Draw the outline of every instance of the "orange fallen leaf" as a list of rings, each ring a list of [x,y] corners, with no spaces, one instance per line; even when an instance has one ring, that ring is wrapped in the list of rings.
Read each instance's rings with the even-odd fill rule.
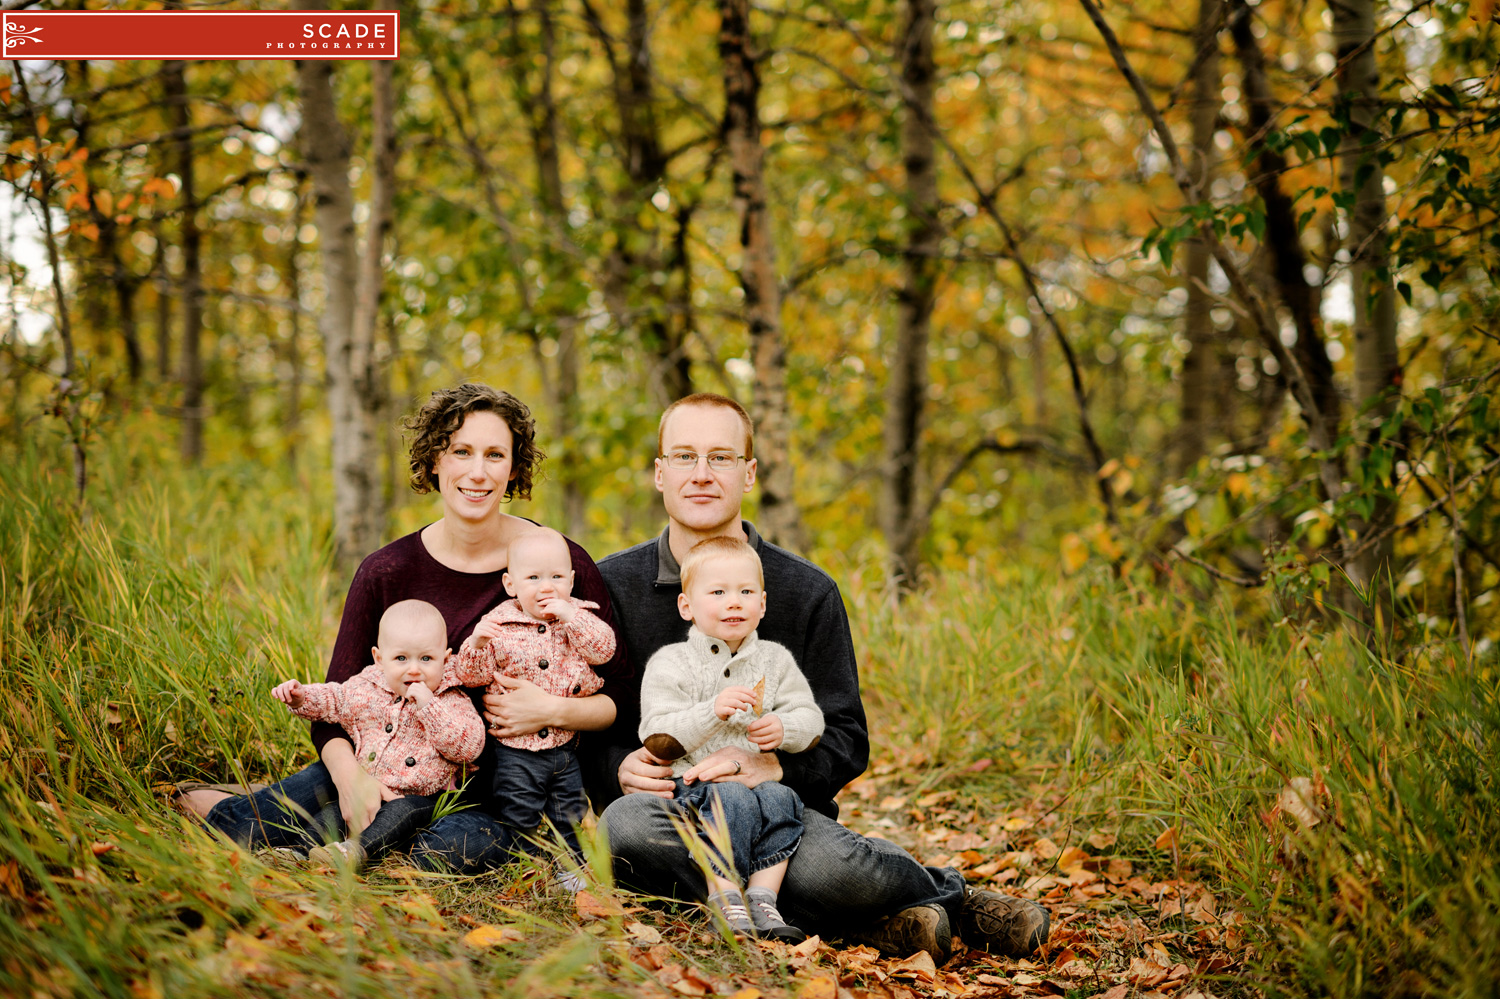
[[[793,953],[802,957],[811,957],[818,949],[821,944],[821,939],[819,935],[814,934],[792,948]]]
[[[832,975],[819,975],[808,980],[802,987],[798,993],[799,999],[836,999],[838,992],[837,980]]]
[[[765,677],[760,678],[752,689],[754,699],[752,706],[753,713],[758,717],[763,714],[763,707],[765,688]]]
[[[911,977],[927,983],[933,982],[936,978],[936,966],[933,958],[927,951],[923,950],[901,961],[892,963],[889,968],[889,974],[894,977]]]
[[[478,949],[482,949],[524,941],[525,935],[515,928],[510,926],[499,927],[483,923],[464,935],[461,941],[466,945]]]
[[[662,943],[662,938],[660,933],[656,928],[640,922],[630,922],[625,929],[632,942],[637,944],[649,946]]]
[[[1058,856],[1057,865],[1063,871],[1084,867],[1085,863],[1091,858],[1087,851],[1075,846],[1069,846]]]
[[[1173,826],[1167,829],[1157,837],[1154,843],[1156,849],[1166,851],[1175,849],[1178,844],[1178,834],[1177,827]]]
[[[761,999],[762,993],[757,989],[753,987],[745,987],[732,994],[728,999]]]
[[[578,892],[575,896],[575,909],[579,917],[584,920],[595,919],[603,919],[625,915],[625,909],[616,901],[606,898],[602,899],[587,890]]]
[[[1129,986],[1123,983],[1114,986],[1105,992],[1099,995],[1096,999],[1125,999],[1129,991]]]
[[[91,844],[91,851],[96,857],[117,849],[116,843],[96,841]]]

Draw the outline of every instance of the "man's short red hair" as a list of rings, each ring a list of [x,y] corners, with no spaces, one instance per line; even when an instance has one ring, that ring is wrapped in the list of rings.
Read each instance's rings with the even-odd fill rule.
[[[695,393],[677,400],[669,405],[662,413],[658,427],[658,456],[663,454],[663,434],[669,416],[679,408],[690,406],[698,406],[728,409],[737,414],[741,421],[745,432],[745,442],[743,455],[747,460],[754,458],[753,449],[754,423],[744,407],[733,399],[716,393]]]

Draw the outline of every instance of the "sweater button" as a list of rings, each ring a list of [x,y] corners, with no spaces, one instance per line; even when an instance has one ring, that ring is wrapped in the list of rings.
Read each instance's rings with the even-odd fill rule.
[[[371,752],[368,756],[368,760],[373,761],[375,760],[376,756],[375,752]]]
[[[388,733],[392,732],[394,726],[390,723],[387,723],[384,727],[384,732]]]
[[[550,732],[546,727],[538,731],[537,735],[542,738],[546,738]]]
[[[549,668],[549,661],[546,659],[541,659],[538,664],[538,668],[545,670]]]
[[[408,757],[405,762],[408,767],[413,767],[416,765],[416,761],[414,757]]]
[[[573,695],[579,695],[581,692],[581,684],[577,684],[573,689]]]
[[[545,634],[547,630],[547,626],[544,624],[539,624],[536,631],[540,634]]]
[[[717,654],[719,651],[719,646],[716,644],[712,645],[710,650],[712,654]]]

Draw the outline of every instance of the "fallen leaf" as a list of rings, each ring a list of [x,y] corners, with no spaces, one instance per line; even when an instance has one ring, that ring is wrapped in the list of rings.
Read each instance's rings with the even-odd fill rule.
[[[988,758],[983,758],[972,763],[965,767],[965,772],[976,773],[984,771],[992,765],[993,761]]]
[[[1035,824],[1035,820],[1029,817],[1020,816],[1008,818],[1003,825],[1006,830],[1013,831],[1025,830],[1030,828]]]
[[[814,934],[792,948],[793,953],[802,957],[810,957],[815,954],[821,944],[821,940],[819,936]]]
[[[163,731],[164,738],[169,742],[175,744],[179,742],[177,729],[172,721],[169,719],[165,721]]]
[[[936,979],[936,967],[933,957],[924,949],[901,961],[892,963],[888,970],[890,975],[894,977],[910,977],[930,983]]]
[[[1167,979],[1169,975],[1169,969],[1158,964],[1138,957],[1133,957],[1126,973],[1127,979],[1142,989],[1153,988]]]
[[[752,688],[753,698],[752,710],[757,717],[761,716],[763,712],[763,705],[765,689],[765,678],[763,675]]]
[[[1022,972],[1013,976],[1011,983],[1019,985],[1032,985],[1040,983],[1042,980],[1037,976]]]
[[[632,922],[626,925],[626,931],[633,943],[647,946],[662,943],[661,933],[654,927],[638,922]]]
[[[751,987],[745,987],[732,994],[726,999],[761,999],[762,993],[757,988]]]
[[[464,935],[461,941],[466,945],[478,949],[482,949],[524,941],[525,935],[512,926],[499,927],[483,923]]]
[[[1317,790],[1312,779],[1307,777],[1295,777],[1282,789],[1277,798],[1277,807],[1282,813],[1290,815],[1304,828],[1311,828],[1319,824],[1325,815],[1317,800],[1318,796]]]
[[[838,992],[837,980],[832,975],[819,975],[808,980],[797,993],[800,999],[836,999]]]
[[[122,724],[122,717],[120,711],[121,705],[115,702],[105,702],[103,709],[103,713],[105,724],[109,726],[118,726]]]
[[[878,807],[882,810],[896,810],[905,806],[907,799],[903,796],[886,796],[880,803]]]
[[[1113,845],[1116,841],[1116,837],[1114,833],[1095,832],[1085,840],[1088,845],[1096,850],[1104,850]]]
[[[1129,991],[1129,985],[1122,983],[1114,986],[1105,992],[1096,997],[1096,999],[1125,999]]]
[[[999,986],[1009,985],[1009,980],[1002,977],[986,973],[982,973],[977,976],[976,980],[980,985]]]
[[[1077,955],[1071,948],[1065,948],[1052,957],[1052,965],[1056,968],[1060,968],[1072,961],[1076,959]]]
[[[1062,851],[1058,858],[1057,865],[1062,871],[1083,867],[1086,861],[1091,859],[1087,851],[1075,846],[1071,846]]]
[[[1037,840],[1032,847],[1032,852],[1040,859],[1045,860],[1049,860],[1059,855],[1060,849],[1050,838],[1043,838]]]
[[[598,919],[603,919],[625,915],[625,910],[621,905],[612,899],[599,897],[584,889],[575,895],[575,909],[578,916],[583,920]]]
[[[1178,829],[1174,826],[1168,828],[1156,838],[1154,845],[1156,849],[1166,851],[1174,850],[1177,846],[1178,842]]]
[[[96,857],[117,849],[116,844],[109,842],[104,842],[96,841],[91,844],[91,851]]]

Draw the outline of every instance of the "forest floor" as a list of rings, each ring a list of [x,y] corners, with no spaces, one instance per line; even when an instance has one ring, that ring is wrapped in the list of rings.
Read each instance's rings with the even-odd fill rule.
[[[268,696],[275,681],[320,674],[345,583],[330,561],[320,499],[246,464],[190,473],[121,450],[99,474],[102,502],[85,514],[49,498],[67,490],[66,464],[30,454],[0,465],[0,655],[8,690],[0,700],[0,996],[211,996],[754,996],[825,999],[847,996],[1172,996],[1488,996],[1500,975],[1500,696],[1496,661],[1463,663],[1443,635],[1409,647],[1363,648],[1321,608],[1279,593],[1238,594],[1143,569],[1061,571],[1047,552],[1016,552],[1008,563],[934,575],[918,595],[899,603],[882,585],[876,564],[815,552],[840,582],[850,612],[872,740],[872,767],[841,795],[844,822],[904,846],[926,863],[959,867],[972,884],[1037,899],[1052,913],[1052,937],[1044,951],[1019,961],[962,949],[945,965],[825,942],[744,946],[715,934],[695,907],[653,905],[612,890],[597,835],[584,837],[596,883],[575,899],[526,862],[477,879],[422,875],[393,858],[363,876],[267,860],[210,838],[165,804],[176,781],[268,779],[294,772],[310,759],[306,729]]]

